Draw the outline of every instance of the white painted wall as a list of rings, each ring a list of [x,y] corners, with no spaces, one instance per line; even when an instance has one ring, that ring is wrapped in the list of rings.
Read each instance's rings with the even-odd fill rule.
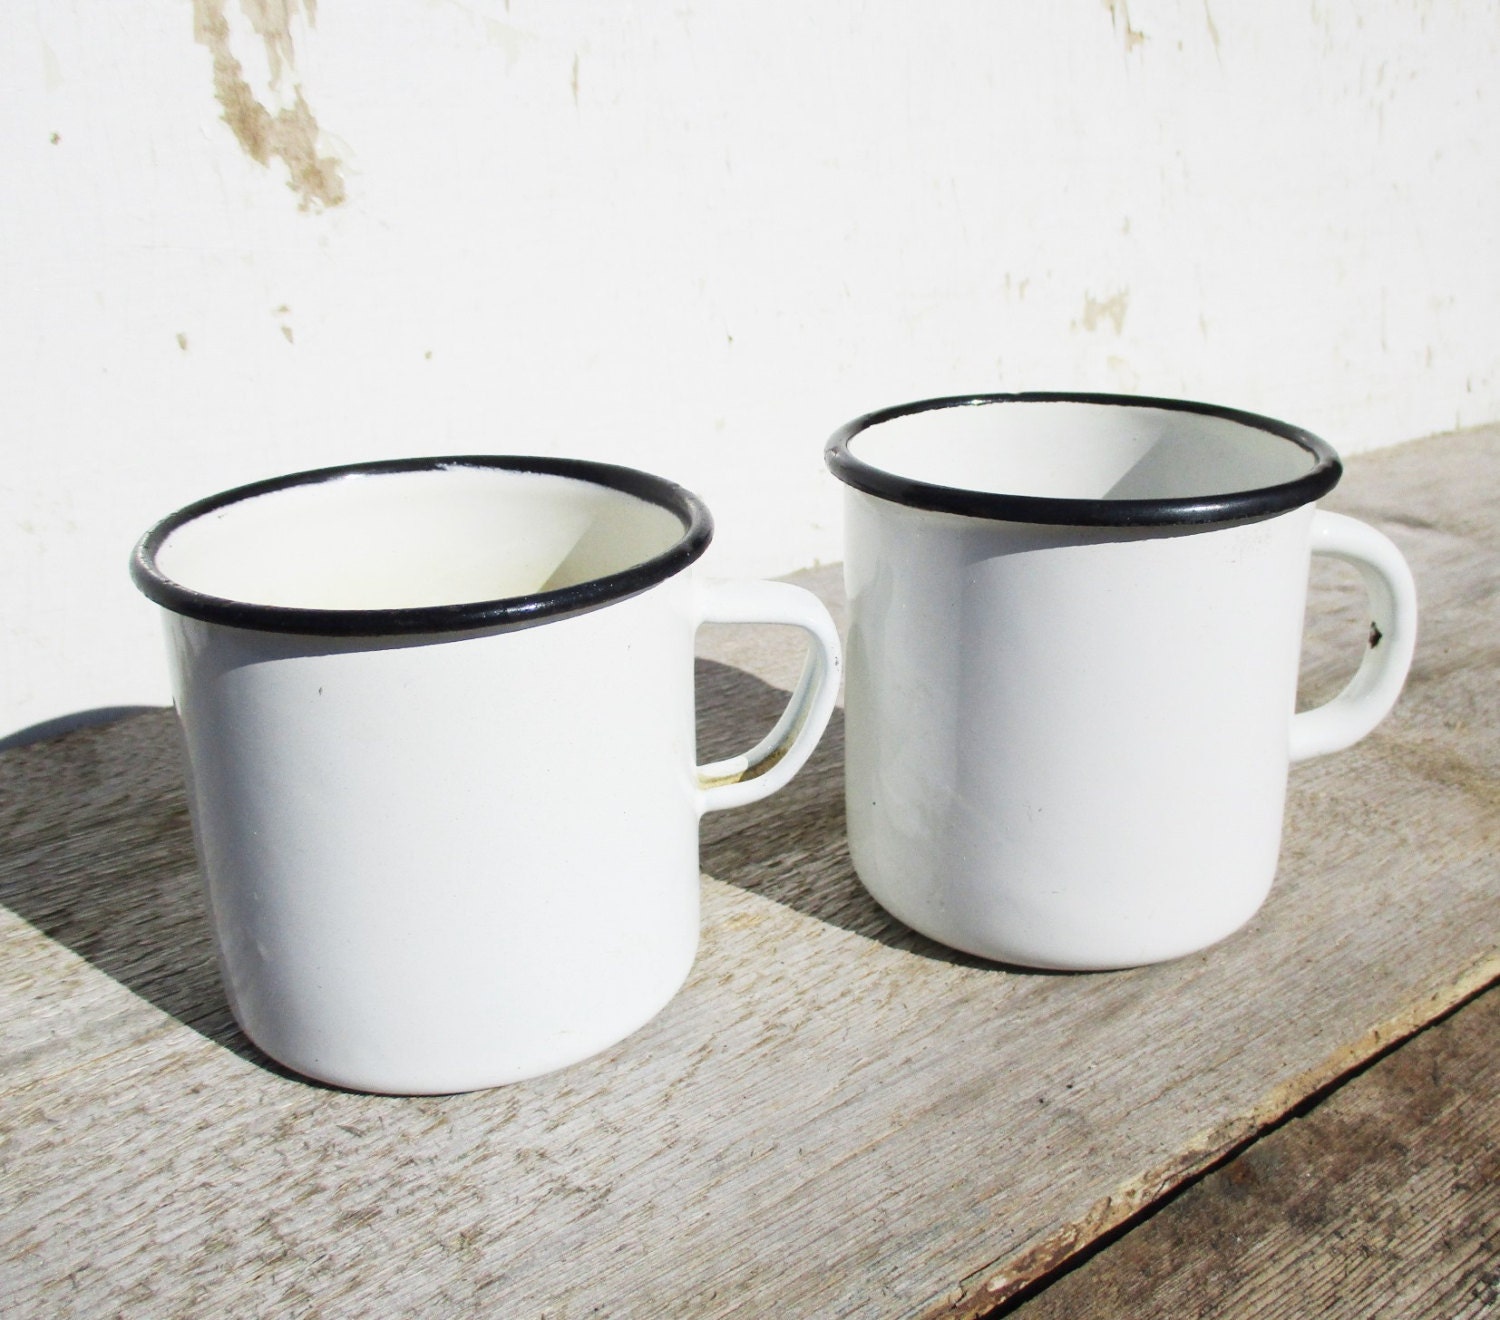
[[[585,454],[654,469],[699,490],[721,528],[709,565],[722,574],[777,574],[838,556],[838,491],[820,464],[823,437],[847,416],[905,398],[976,389],[1091,388],[1187,395],[1267,411],[1317,430],[1346,452],[1499,416],[1500,6],[1451,0],[935,0],[679,0],[674,4],[493,0],[179,0],[19,0],[0,9],[4,456],[0,506],[0,735],[92,707],[167,700],[154,616],[124,575],[129,545],[153,518],[198,495],[279,471],[374,456],[484,450]],[[256,162],[225,118],[227,101],[249,125],[258,105],[288,157],[312,147],[322,172],[296,189],[281,157]]]

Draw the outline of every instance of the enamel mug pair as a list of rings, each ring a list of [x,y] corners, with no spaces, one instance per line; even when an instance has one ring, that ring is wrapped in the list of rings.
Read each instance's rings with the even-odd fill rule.
[[[292,475],[214,496],[166,518],[143,538],[131,564],[137,585],[162,608],[188,772],[189,803],[228,1002],[246,1035],[274,1059],[314,1079],[369,1092],[440,1093],[491,1086],[545,1073],[598,1053],[640,1027],[669,1001],[689,973],[699,938],[698,822],[702,813],[752,802],[785,785],[813,749],[834,708],[841,662],[836,630],[816,597],[783,583],[704,583],[691,570],[711,539],[711,515],[697,498],[671,483],[630,469],[568,459],[462,457],[378,463]],[[694,633],[702,621],[793,624],[810,638],[807,666],[779,724],[746,755],[713,765],[695,765]]]
[[[691,571],[712,534],[708,510],[681,487],[630,469],[574,460],[464,456],[376,463],[283,477],[208,498],[161,521],[135,549],[133,577],[163,611],[196,837],[228,1000],[246,1035],[280,1063],[327,1083],[384,1093],[450,1092],[521,1080],[579,1061],[621,1040],[661,1010],[686,978],[698,943],[698,822],[702,812],[750,803],[781,788],[805,761],[830,718],[841,672],[838,634],[820,602],[786,583],[706,584]],[[998,962],[1068,970],[1116,968],[1179,957],[1225,938],[1258,911],[1276,872],[1289,763],[1349,747],[1392,709],[1414,653],[1417,608],[1411,574],[1392,542],[1364,524],[1314,507],[1341,475],[1333,450],[1297,427],[1210,405],[1123,396],[1036,394],[938,399],[867,414],[832,437],[827,463],[845,486],[848,635],[846,806],[852,864],[872,896],[900,921],[949,946]],[[703,621],[794,624],[809,636],[808,663],[778,725],[743,757],[696,766],[692,639]],[[1337,556],[1360,570],[1374,619],[1361,665],[1343,693],[1321,708],[1294,714],[1310,553]]]
[[[851,860],[866,889],[896,918],[939,942],[991,960],[1051,969],[1107,969],[1171,959],[1208,946],[1244,925],[1265,900],[1277,867],[1289,763],[1343,749],[1367,734],[1393,706],[1410,666],[1416,634],[1416,596],[1409,568],[1388,538],[1362,523],[1314,507],[1341,475],[1334,451],[1304,430],[1240,411],[1172,400],[1096,395],[1035,394],[936,399],[862,416],[832,437],[825,457],[845,491],[845,568],[850,610],[846,686],[846,805]],[[1342,694],[1320,708],[1294,714],[1310,554],[1335,556],[1360,570],[1373,619],[1361,664]]]

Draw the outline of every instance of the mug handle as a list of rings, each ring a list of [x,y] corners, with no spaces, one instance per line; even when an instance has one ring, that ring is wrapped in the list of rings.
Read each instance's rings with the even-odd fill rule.
[[[1311,551],[1348,562],[1359,570],[1370,601],[1372,621],[1368,647],[1354,676],[1338,696],[1314,709],[1292,715],[1290,731],[1290,759],[1295,762],[1347,748],[1366,736],[1392,709],[1407,677],[1415,648],[1417,625],[1417,604],[1414,577],[1399,550],[1385,535],[1352,517],[1316,510],[1311,529]]]
[[[697,767],[699,814],[747,804],[767,797],[788,783],[812,753],[827,725],[836,702],[841,668],[841,648],[836,628],[825,606],[812,592],[786,583],[763,581],[706,583],[699,588],[696,623],[787,624],[806,631],[810,644],[800,678],[778,723],[758,744],[742,755]]]

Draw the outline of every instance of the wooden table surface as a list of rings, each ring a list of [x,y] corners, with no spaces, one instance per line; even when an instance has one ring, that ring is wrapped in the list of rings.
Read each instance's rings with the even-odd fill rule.
[[[1328,1251],[1360,1207],[1442,1226],[1445,1206],[1466,1215],[1443,1285],[1470,1308],[1495,1302],[1500,1244],[1493,1065],[1453,1071],[1442,1042],[1494,1037],[1492,995],[1420,1035],[1302,1115],[1326,1090],[1500,978],[1500,782],[1495,721],[1500,430],[1488,427],[1354,458],[1328,506],[1367,518],[1396,538],[1414,565],[1423,605],[1422,633],[1408,690],[1394,715],[1359,748],[1294,768],[1281,870],[1269,902],[1249,927],[1210,951],[1164,966],[1098,975],[1024,974],[951,953],[899,927],[862,894],[849,866],[842,829],[840,715],[808,769],[778,797],[704,822],[704,944],[687,987],[653,1023],[600,1058],[538,1081],[470,1095],[409,1099],[354,1095],[307,1083],[268,1063],[234,1028],[218,985],[197,882],[170,714],[157,712],[0,755],[0,1297],[13,1315],[937,1316],[1086,1314],[1083,1299],[1119,1298],[1100,1314],[1196,1314],[1270,1295],[1287,1315],[1314,1294],[1276,1289],[1277,1257]],[[776,631],[706,630],[699,676],[704,751],[741,746],[773,718],[796,664],[796,644]],[[1360,591],[1352,574],[1321,564],[1314,578],[1303,696],[1319,700],[1339,687],[1363,644]],[[1339,1122],[1389,1134],[1387,1156],[1441,1128],[1461,1176],[1390,1172],[1359,1182],[1363,1159],[1327,1160]],[[1306,1227],[1233,1257],[1223,1202],[1286,1178],[1281,1213]],[[1425,1101],[1368,1098],[1390,1069],[1433,1082]],[[1162,1211],[1041,1291],[1037,1288],[1102,1238],[1158,1204]],[[1307,1177],[1351,1190],[1309,1212]],[[1142,1270],[1188,1288],[1143,1301]],[[837,570],[801,575],[838,607]],[[1239,1149],[1238,1156],[1178,1197],[1171,1194]],[[1391,1301],[1389,1279],[1360,1295]]]

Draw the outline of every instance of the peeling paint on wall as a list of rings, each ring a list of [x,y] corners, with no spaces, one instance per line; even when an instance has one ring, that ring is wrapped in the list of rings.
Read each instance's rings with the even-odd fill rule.
[[[241,7],[252,27],[265,43],[273,85],[279,83],[283,67],[293,68],[295,64],[295,54],[290,28],[292,18],[297,12],[299,0],[241,0]],[[316,0],[304,0],[309,26],[316,23]]]
[[[224,0],[194,0],[194,35],[213,55],[214,94],[222,107],[222,117],[247,155],[265,167],[275,158],[284,162],[290,174],[289,185],[299,196],[301,210],[339,206],[347,197],[337,158],[317,153],[319,128],[298,83],[294,88],[291,104],[272,112],[254,94],[241,63],[230,50],[230,30]],[[316,18],[316,0],[241,0],[241,6],[255,31],[265,43],[273,85],[278,84],[283,70],[296,67],[290,22],[304,3],[309,24]]]
[[[1107,299],[1098,300],[1091,295],[1085,294],[1081,325],[1087,331],[1094,332],[1105,321],[1110,322],[1116,334],[1121,334],[1129,304],[1129,289],[1124,289]]]

